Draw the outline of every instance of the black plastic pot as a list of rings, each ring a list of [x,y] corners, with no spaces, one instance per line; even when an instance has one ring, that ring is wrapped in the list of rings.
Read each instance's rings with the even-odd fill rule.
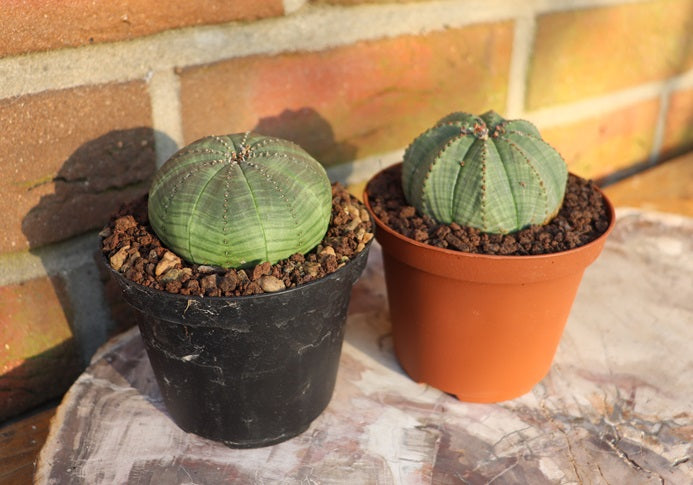
[[[351,289],[364,270],[370,244],[352,260],[335,272],[315,281],[276,293],[239,297],[188,297],[151,289],[133,282],[110,269],[122,288],[126,301],[148,317],[139,325],[146,349],[167,409],[175,423],[183,430],[239,448],[261,447],[282,442],[303,432],[328,404],[333,393],[341,350]]]

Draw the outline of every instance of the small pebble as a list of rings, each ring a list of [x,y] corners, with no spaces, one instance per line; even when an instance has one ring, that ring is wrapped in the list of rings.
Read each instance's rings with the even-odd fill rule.
[[[285,283],[282,280],[270,275],[264,275],[259,280],[259,284],[263,291],[268,292],[275,292],[286,289]]]
[[[319,270],[321,266],[319,263],[312,262],[308,262],[304,264],[304,269],[306,273],[314,277],[318,275]]]
[[[252,273],[251,280],[255,281],[259,279],[263,276],[268,275],[272,272],[272,266],[269,262],[265,262],[255,266]]]
[[[219,270],[216,267],[208,265],[199,265],[197,269],[199,273],[208,274],[213,273]]]
[[[158,276],[166,272],[177,265],[181,265],[181,261],[180,258],[170,251],[166,251],[161,259],[157,265],[154,273]]]
[[[200,279],[200,285],[203,291],[211,290],[212,289],[217,287],[217,279],[215,274],[210,274]]]
[[[137,223],[132,215],[128,215],[119,218],[115,221],[114,226],[117,231],[125,231],[132,228],[137,227]]]
[[[354,231],[358,226],[361,222],[360,218],[358,216],[353,219],[346,225],[346,229],[349,231]]]
[[[118,252],[111,256],[109,261],[111,266],[114,270],[119,271],[123,265],[128,256],[128,251],[131,246],[127,245],[121,248]]]
[[[181,278],[182,274],[182,270],[175,268],[171,268],[160,276],[160,281],[163,283],[168,283],[173,281],[177,281]]]
[[[141,258],[141,255],[139,251],[136,250],[129,254],[128,258],[126,262],[129,266],[134,266],[137,260]]]
[[[335,256],[335,249],[330,246],[325,246],[319,253],[319,259],[321,262],[328,258],[330,256]]]

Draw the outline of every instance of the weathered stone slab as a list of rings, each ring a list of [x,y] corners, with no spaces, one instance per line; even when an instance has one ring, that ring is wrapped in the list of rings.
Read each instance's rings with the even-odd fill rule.
[[[373,248],[367,272],[354,291],[336,391],[330,406],[303,435],[273,447],[237,451],[179,430],[168,417],[137,331],[133,329],[107,344],[69,392],[59,408],[37,469],[38,484],[118,483],[375,483],[379,484],[460,483],[691,483],[693,479],[693,367],[691,348],[693,337],[693,219],[638,212],[623,212],[601,258],[588,269],[550,374],[529,393],[515,400],[489,405],[462,403],[440,391],[411,381],[400,369],[393,355],[379,249]]]

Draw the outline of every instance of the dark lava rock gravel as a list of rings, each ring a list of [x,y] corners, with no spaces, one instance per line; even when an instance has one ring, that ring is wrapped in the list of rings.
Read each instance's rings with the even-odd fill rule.
[[[415,208],[407,203],[401,187],[401,165],[396,165],[382,172],[369,183],[368,190],[370,204],[378,218],[395,231],[419,242],[446,249],[493,255],[536,255],[559,252],[581,246],[595,239],[605,232],[609,223],[608,209],[600,193],[593,182],[570,174],[563,204],[558,214],[548,224],[541,226],[531,226],[518,232],[502,235],[484,233],[476,229],[455,224],[439,224],[429,217],[418,213]]]

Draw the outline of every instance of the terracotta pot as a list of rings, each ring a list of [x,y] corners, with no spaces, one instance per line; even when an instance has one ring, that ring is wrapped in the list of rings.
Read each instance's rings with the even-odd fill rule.
[[[604,196],[611,218],[608,229],[597,239],[581,247],[555,254],[532,256],[499,256],[464,253],[423,244],[402,235],[387,226],[373,213],[367,188],[364,194],[364,201],[376,224],[376,239],[382,246],[386,282],[396,356],[406,373],[417,382],[426,383],[456,396],[461,400],[475,402],[496,402],[517,397],[527,392],[548,373],[584,271],[598,257],[614,224],[614,208]]]

